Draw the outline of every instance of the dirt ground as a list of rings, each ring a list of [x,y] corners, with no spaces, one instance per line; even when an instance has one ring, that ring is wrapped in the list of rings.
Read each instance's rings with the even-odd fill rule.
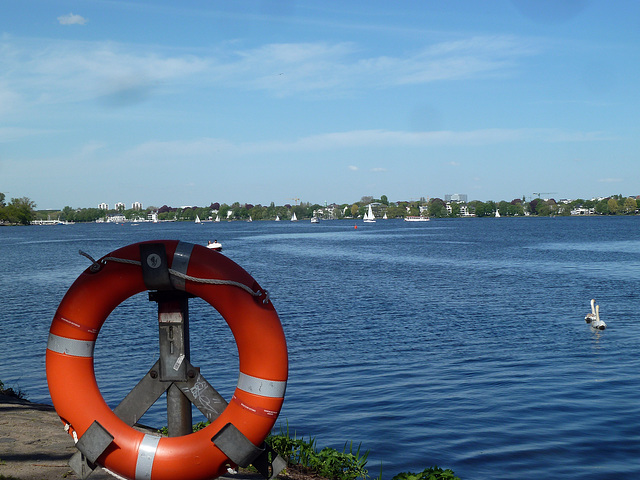
[[[52,406],[37,404],[0,394],[0,480],[4,477],[22,480],[56,480],[65,478],[70,479],[78,478],[68,465],[68,460],[76,450],[72,438],[63,430],[63,426]],[[94,480],[113,480],[112,476],[103,471],[95,470],[90,478]]]
[[[68,460],[76,451],[73,440],[64,430],[60,420],[52,406],[38,404],[0,394],[0,480],[46,480],[79,479],[68,465]],[[221,477],[222,480],[264,480],[258,473],[242,473]],[[99,467],[90,475],[89,480],[111,480],[115,478]]]

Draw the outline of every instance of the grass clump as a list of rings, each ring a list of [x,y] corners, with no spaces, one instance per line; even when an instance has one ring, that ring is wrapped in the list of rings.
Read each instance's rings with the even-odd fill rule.
[[[20,389],[16,390],[12,388],[9,388],[5,387],[2,381],[0,381],[0,394],[3,394],[12,397],[20,399],[26,399],[27,395]]]
[[[404,472],[396,475],[391,480],[462,480],[456,476],[452,470],[448,469],[444,470],[436,466],[425,469],[419,473]]]
[[[316,446],[316,440],[311,438],[307,441],[294,435],[290,435],[288,429],[277,435],[270,435],[265,441],[282,457],[290,464],[304,469],[331,480],[354,480],[358,478],[365,480],[369,477],[366,465],[369,451],[362,453],[359,445],[354,452],[353,442],[347,442],[341,452],[329,447],[318,450]]]

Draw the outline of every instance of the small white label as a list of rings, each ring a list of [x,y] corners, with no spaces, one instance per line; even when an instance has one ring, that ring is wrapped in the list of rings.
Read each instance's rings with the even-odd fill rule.
[[[159,255],[157,254],[149,254],[147,258],[147,263],[149,267],[153,268],[157,268],[162,264],[161,259]]]
[[[177,359],[173,367],[173,369],[177,372],[180,367],[182,363],[185,358],[185,356],[184,354],[180,354]]]

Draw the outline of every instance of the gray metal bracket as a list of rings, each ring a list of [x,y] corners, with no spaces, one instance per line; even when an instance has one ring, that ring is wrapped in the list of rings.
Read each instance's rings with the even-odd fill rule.
[[[275,452],[269,445],[264,442],[260,447],[256,447],[240,430],[232,424],[228,423],[217,433],[211,439],[214,444],[234,463],[241,467],[246,467],[252,464],[266,479],[274,479],[287,465],[286,461]]]
[[[169,387],[171,383],[159,381],[159,359],[149,371],[121,402],[114,410],[114,413],[129,426],[133,426]]]
[[[228,403],[208,382],[199,372],[199,368],[195,367],[187,360],[185,360],[188,380],[184,382],[175,382],[175,384],[190,401],[210,422],[216,419],[224,410]]]
[[[77,452],[70,458],[69,465],[80,478],[85,479],[95,470],[97,460],[113,441],[114,437],[98,422],[94,421],[81,437],[76,444]]]
[[[287,467],[287,461],[283,458],[265,442],[262,443],[263,452],[254,460],[252,464],[265,479],[272,480]]]
[[[242,467],[248,467],[264,450],[256,446],[232,424],[228,423],[223,427],[212,437],[211,441],[234,463]]]
[[[89,462],[86,458],[80,451],[76,451],[69,460],[68,465],[72,469],[76,476],[83,480],[87,479],[93,472],[98,466]]]
[[[172,290],[173,286],[170,279],[168,261],[164,244],[160,243],[144,243],[140,245],[140,254],[143,279],[148,290]]]

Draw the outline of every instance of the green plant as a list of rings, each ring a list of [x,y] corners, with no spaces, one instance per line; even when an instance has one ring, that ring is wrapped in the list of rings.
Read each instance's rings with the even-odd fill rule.
[[[20,389],[16,390],[12,388],[5,388],[5,387],[2,381],[0,381],[0,394],[8,395],[9,396],[20,399],[26,399],[27,395]]]
[[[425,470],[419,473],[404,472],[396,475],[391,480],[462,480],[456,476],[452,470],[448,469],[444,470],[436,466],[425,469]]]
[[[295,431],[292,437],[287,424],[286,430],[281,429],[280,435],[271,435],[266,440],[269,445],[290,464],[303,467],[323,477],[333,480],[354,480],[358,478],[365,480],[369,478],[366,466],[368,452],[361,454],[361,446],[354,453],[353,442],[345,444],[342,453],[328,446],[318,451],[316,445],[316,440],[310,437],[306,442],[303,438],[297,438]],[[347,445],[350,446],[347,452]]]

